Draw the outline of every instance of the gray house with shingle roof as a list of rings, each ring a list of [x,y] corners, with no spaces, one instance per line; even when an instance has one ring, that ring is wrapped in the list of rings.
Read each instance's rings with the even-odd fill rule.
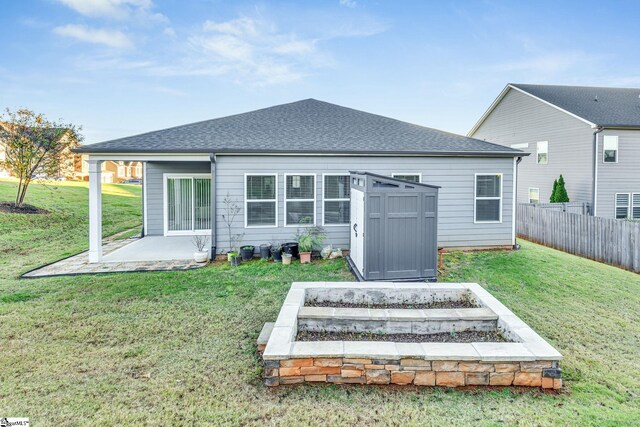
[[[471,137],[496,143],[512,148],[516,148],[532,154],[520,163],[518,178],[518,202],[548,202],[551,194],[553,182],[562,173],[570,199],[589,203],[593,214],[604,217],[622,219],[640,219],[640,89],[597,87],[520,84],[508,84],[468,134]]]
[[[325,227],[328,244],[348,249],[350,234],[350,199],[349,170],[361,170],[440,186],[438,236],[440,246],[460,248],[511,247],[515,241],[513,211],[517,160],[527,154],[518,150],[324,102],[310,99],[254,111],[84,146],[77,151],[88,154],[90,167],[90,256],[93,261],[101,260],[100,235],[100,162],[108,160],[144,161],[144,234],[150,236],[189,236],[195,234],[210,234],[216,253],[225,253],[230,245],[226,222],[229,218],[229,200],[240,209],[231,224],[231,234],[241,236],[241,244],[259,245],[263,243],[290,241],[299,227],[314,224]]]

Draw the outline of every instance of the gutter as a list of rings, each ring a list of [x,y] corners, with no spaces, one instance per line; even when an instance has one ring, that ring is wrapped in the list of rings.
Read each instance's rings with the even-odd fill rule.
[[[518,157],[515,162],[515,166],[514,187],[514,204],[515,208],[513,211],[514,234],[513,238],[514,242],[513,249],[516,250],[520,249],[520,245],[517,242],[517,234],[515,231],[517,220],[517,207],[518,203],[517,200],[518,194],[517,190],[518,184],[518,166],[523,159],[523,157]]]
[[[210,157],[211,176],[210,191],[210,216],[211,226],[210,259],[211,261],[215,260],[216,255],[217,251],[216,239],[217,235],[216,206],[216,160],[216,154],[211,152]]]
[[[592,183],[592,216],[596,216],[597,198],[597,194],[598,186],[597,188],[598,172],[598,134],[604,130],[604,126],[598,126],[593,133],[593,160]]]

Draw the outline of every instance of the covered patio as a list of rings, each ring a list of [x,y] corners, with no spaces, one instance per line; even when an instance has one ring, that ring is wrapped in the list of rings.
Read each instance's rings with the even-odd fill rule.
[[[193,235],[207,235],[210,244],[209,253],[215,255],[215,235],[210,218],[214,217],[215,207],[215,157],[205,154],[179,154],[171,155],[155,153],[151,154],[92,154],[88,155],[89,177],[89,249],[87,257],[89,263],[103,264],[120,263],[184,261],[192,260],[195,248],[192,243]],[[143,169],[143,219],[142,238],[125,246],[107,253],[102,243],[102,163],[109,160],[141,161]],[[197,168],[197,172],[181,172],[180,166],[189,170],[193,167],[183,165],[192,165]],[[151,167],[155,167],[154,172],[147,172]]]

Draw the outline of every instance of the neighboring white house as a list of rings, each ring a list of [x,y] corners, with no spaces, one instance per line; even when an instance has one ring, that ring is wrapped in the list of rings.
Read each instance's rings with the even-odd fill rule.
[[[514,197],[517,158],[528,155],[518,150],[324,102],[310,99],[240,114],[166,129],[81,147],[75,151],[88,155],[90,182],[90,260],[101,260],[101,226],[100,189],[101,163],[107,161],[143,161],[144,187],[144,235],[170,236],[211,235],[212,251],[218,254],[229,249],[229,237],[225,227],[227,195],[241,211],[232,224],[232,234],[242,235],[242,243],[256,245],[276,241],[291,241],[298,228],[311,224],[325,226],[328,238],[327,243],[346,248],[349,244],[350,192],[349,171],[356,170],[401,177],[439,186],[438,242],[440,246],[462,248],[511,247],[515,244]]]
[[[595,87],[518,84],[508,84],[468,134],[468,136],[522,150],[533,155],[524,159],[519,166],[518,187],[518,202],[549,202],[554,180],[563,175],[571,201],[588,202],[596,216],[621,219],[640,219],[640,89]]]

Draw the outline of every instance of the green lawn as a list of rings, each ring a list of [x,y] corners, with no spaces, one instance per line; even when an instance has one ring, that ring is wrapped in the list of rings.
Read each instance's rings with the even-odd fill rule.
[[[562,366],[567,377],[567,393],[548,396],[536,391],[517,393],[507,390],[457,390],[318,385],[272,389],[265,388],[260,381],[260,365],[255,354],[255,340],[263,323],[274,319],[292,280],[350,280],[343,261],[287,266],[253,262],[232,270],[227,265],[182,272],[137,273],[17,280],[18,273],[86,247],[86,186],[79,184],[60,187],[55,193],[33,186],[27,202],[56,211],[48,216],[25,217],[0,213],[0,416],[26,416],[36,425],[166,425],[306,425],[610,425],[640,425],[640,275],[631,273],[525,242],[518,252],[458,253],[446,256],[446,281],[478,281],[566,355]],[[139,224],[139,187],[105,185],[105,235]],[[11,184],[0,180],[0,200],[11,200]]]

